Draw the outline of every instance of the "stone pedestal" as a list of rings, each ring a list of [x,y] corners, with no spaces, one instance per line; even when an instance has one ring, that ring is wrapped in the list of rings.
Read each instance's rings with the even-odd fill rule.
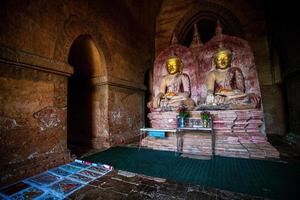
[[[247,110],[219,110],[209,111],[213,116],[213,127],[216,135],[215,146],[215,155],[232,157],[251,158],[260,158],[264,159],[269,158],[279,158],[279,152],[268,142],[263,129],[263,111],[256,109],[251,109]],[[189,153],[203,155],[211,155],[212,153],[210,133],[194,132],[196,133],[183,134],[183,152],[188,154]],[[164,112],[158,111],[149,113],[148,115],[152,128],[168,129],[177,127],[176,119],[177,113],[175,112]],[[160,139],[147,137],[142,140],[142,146],[155,149],[172,151],[176,150],[176,137],[168,133],[166,139]],[[201,111],[191,111],[188,117],[200,117]]]

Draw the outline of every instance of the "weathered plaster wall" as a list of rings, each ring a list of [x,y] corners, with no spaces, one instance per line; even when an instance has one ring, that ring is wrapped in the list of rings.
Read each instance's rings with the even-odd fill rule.
[[[122,144],[128,140],[128,138],[133,139],[137,139],[139,132],[139,128],[143,127],[144,121],[143,122],[144,116],[144,104],[140,104],[143,102],[144,94],[143,90],[138,90],[113,86],[109,86],[109,89],[108,114],[109,132],[112,133],[110,137],[110,141],[113,146]]]
[[[144,73],[154,59],[154,40],[155,18],[160,5],[160,1],[106,1],[90,1],[80,0],[54,1],[38,0],[30,1],[9,0],[1,2],[0,29],[0,83],[0,99],[1,161],[1,185],[39,172],[65,162],[70,159],[67,147],[67,124],[66,120],[67,106],[67,87],[68,77],[72,75],[73,69],[68,63],[68,57],[71,46],[78,36],[87,35],[92,38],[103,59],[104,67],[99,77],[92,77],[91,87],[94,92],[91,101],[95,108],[100,108],[93,113],[95,123],[93,128],[97,130],[91,141],[93,147],[98,148],[106,147],[120,143],[113,139],[122,135],[121,143],[128,142],[134,137],[142,123],[144,90],[143,81]],[[109,114],[117,109],[121,117],[114,120]]]
[[[0,63],[0,144],[0,166],[1,170],[0,175],[2,184],[9,180],[13,181],[18,177],[29,176],[41,171],[69,161],[70,157],[67,147],[66,136],[66,125],[67,110],[66,97],[66,80],[64,77],[35,70],[25,69],[8,64]]]
[[[264,110],[266,110],[264,114],[264,118],[266,126],[266,133],[269,134],[286,135],[287,127],[286,118],[285,101],[283,91],[283,89],[281,85],[277,85],[273,84],[275,85],[266,85],[262,87],[262,98],[264,102]]]
[[[253,1],[243,1],[242,3],[238,0],[231,1],[223,0],[214,0],[210,1],[198,0],[164,0],[161,7],[157,20],[156,26],[155,49],[156,55],[169,46],[173,32],[178,32],[178,26],[182,27],[184,23],[190,20],[194,20],[192,12],[196,15],[198,11],[205,9],[212,11],[215,9],[216,15],[221,17],[223,21],[229,14],[232,15],[238,20],[239,28],[243,31],[241,37],[248,41],[253,51],[261,89],[264,94],[262,94],[265,114],[269,116],[266,120],[272,119],[266,122],[267,125],[266,132],[272,134],[285,134],[286,130],[285,121],[281,118],[276,117],[277,112],[266,104],[276,105],[277,109],[284,111],[283,104],[274,97],[273,91],[279,88],[274,81],[274,71],[271,66],[270,63],[269,47],[264,5],[262,1],[257,0]],[[224,13],[216,12],[223,9]],[[277,129],[271,128],[273,126],[279,127]],[[232,20],[227,22],[229,23],[233,22]],[[275,89],[270,89],[270,87]]]
[[[300,82],[300,65],[299,67],[300,59],[299,55],[300,49],[300,41],[299,37],[300,33],[300,27],[298,26],[299,20],[299,14],[298,7],[295,2],[290,1],[286,3],[274,1],[267,1],[267,6],[268,10],[267,17],[269,23],[270,47],[273,54],[272,59],[275,73],[277,68],[277,64],[279,64],[282,77],[279,81],[275,78],[275,82],[281,85],[284,90],[286,107],[284,115],[285,119],[288,123],[288,133],[296,134],[299,139],[300,136],[300,120],[299,116],[300,108],[300,98],[299,94]],[[295,140],[299,146],[299,141]],[[289,12],[282,12],[283,10]]]

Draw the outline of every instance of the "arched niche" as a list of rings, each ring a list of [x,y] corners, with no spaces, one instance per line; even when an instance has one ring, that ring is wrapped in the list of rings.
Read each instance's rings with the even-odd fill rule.
[[[76,38],[72,44],[69,52],[68,61],[69,64],[74,67],[74,74],[69,78],[68,85],[68,145],[72,152],[73,148],[75,150],[71,153],[80,154],[77,150],[82,149],[88,150],[94,147],[93,141],[99,134],[100,105],[101,97],[101,93],[95,84],[95,80],[105,75],[106,68],[105,67],[105,60],[101,51],[97,47],[91,36],[87,35],[81,35]]]
[[[216,25],[217,20],[219,20],[223,29],[223,33],[229,35],[244,38],[244,33],[241,25],[238,19],[231,11],[224,7],[220,5],[214,3],[208,2],[201,2],[196,5],[187,12],[186,13],[177,24],[174,31],[178,39],[179,43],[185,46],[188,46],[192,40],[193,34],[193,28],[194,24],[197,24],[198,29],[200,36],[203,40],[204,44],[205,43],[210,40],[214,35],[214,28]]]

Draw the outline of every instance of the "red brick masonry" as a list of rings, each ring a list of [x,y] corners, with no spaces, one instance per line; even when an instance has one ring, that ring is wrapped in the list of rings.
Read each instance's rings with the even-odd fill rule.
[[[263,112],[256,109],[251,109],[247,110],[229,110],[209,111],[213,116],[213,127],[216,135],[215,146],[215,151],[216,155],[232,157],[253,158],[260,158],[264,159],[271,158],[279,158],[279,152],[268,142],[264,132]],[[183,135],[183,143],[182,149],[184,153],[187,153],[203,155],[211,155],[212,153],[210,132],[188,132]],[[150,118],[152,128],[161,128],[159,129],[173,128],[177,128],[176,120],[177,112],[166,112],[158,111],[156,112],[152,112],[148,114],[149,120]],[[148,137],[143,139],[141,145],[145,147],[162,150],[167,150],[172,151],[176,150],[176,137],[170,133],[165,139],[160,139]],[[200,111],[191,111],[189,115],[191,117],[200,117]]]

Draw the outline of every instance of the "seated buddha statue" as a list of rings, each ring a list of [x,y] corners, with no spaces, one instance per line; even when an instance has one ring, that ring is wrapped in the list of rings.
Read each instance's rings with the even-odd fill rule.
[[[164,76],[160,84],[159,93],[154,97],[153,101],[149,102],[148,105],[149,108],[157,108],[170,109],[172,110],[177,108],[181,105],[184,105],[188,107],[194,107],[194,101],[190,97],[190,82],[189,78],[187,74],[181,72],[183,65],[182,61],[176,57],[169,57],[166,62],[166,67],[168,74]]]
[[[210,72],[207,77],[207,90],[206,105],[228,105],[228,107],[233,109],[244,108],[255,108],[259,106],[260,101],[260,97],[253,93],[245,93],[245,83],[243,74],[240,68],[235,67],[231,67],[232,54],[229,50],[225,49],[219,49],[214,56],[214,62],[216,66],[216,69]]]

